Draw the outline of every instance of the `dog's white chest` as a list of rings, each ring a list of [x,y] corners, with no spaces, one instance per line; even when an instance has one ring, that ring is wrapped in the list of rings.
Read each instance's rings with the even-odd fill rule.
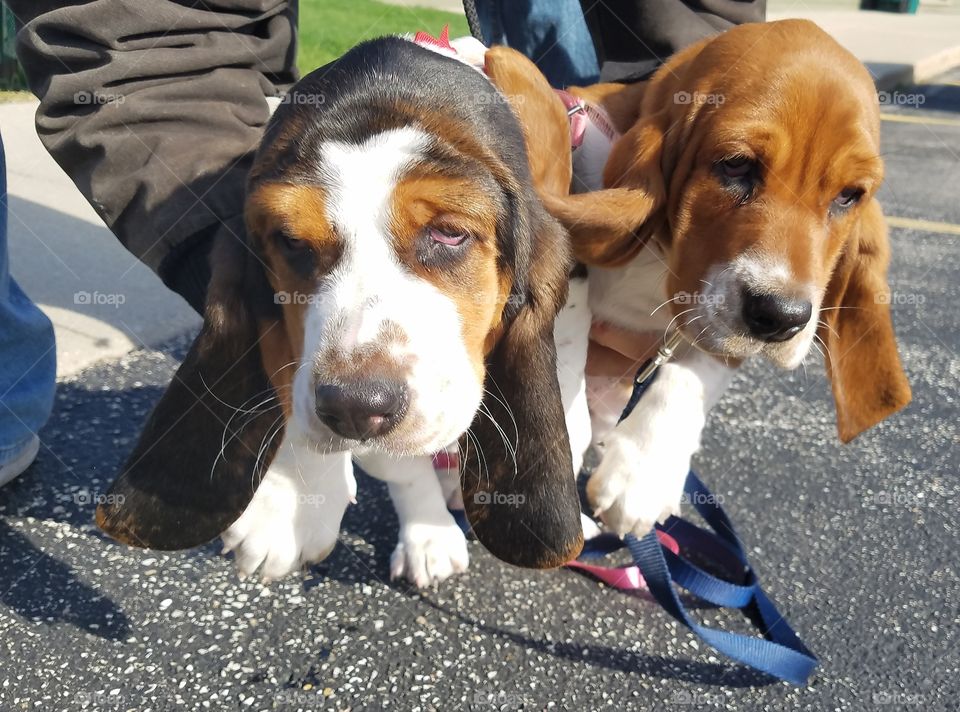
[[[605,165],[613,144],[613,140],[591,121],[585,129],[581,145],[572,153],[573,178],[571,188],[571,193],[585,193],[598,191],[603,189],[603,176]]]
[[[653,249],[649,247],[643,249],[639,255],[624,266],[610,269],[597,267],[589,267],[589,302],[594,318],[633,331],[663,330],[669,322],[671,311],[663,302],[667,299],[665,282],[667,268],[662,257]]]

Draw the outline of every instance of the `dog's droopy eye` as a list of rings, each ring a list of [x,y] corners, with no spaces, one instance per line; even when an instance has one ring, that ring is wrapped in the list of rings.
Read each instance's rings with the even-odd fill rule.
[[[280,232],[278,236],[279,243],[283,250],[289,253],[301,253],[306,251],[310,248],[307,242],[291,235],[285,232]]]
[[[756,160],[745,156],[738,155],[722,159],[715,164],[714,168],[723,187],[735,197],[739,205],[745,204],[753,197],[760,182],[759,166]]]
[[[448,267],[457,264],[467,255],[471,234],[460,229],[445,226],[427,225],[420,233],[416,245],[416,253],[418,261],[424,265],[434,267]]]
[[[845,187],[834,199],[831,208],[837,209],[842,211],[854,205],[860,200],[864,193],[863,189],[854,187]]]
[[[434,227],[427,227],[427,235],[433,242],[450,246],[457,246],[463,243],[469,237],[464,233],[456,232]]]
[[[740,179],[748,176],[754,169],[754,162],[746,157],[742,156],[737,156],[720,161],[720,167],[721,173],[726,177],[732,179]]]

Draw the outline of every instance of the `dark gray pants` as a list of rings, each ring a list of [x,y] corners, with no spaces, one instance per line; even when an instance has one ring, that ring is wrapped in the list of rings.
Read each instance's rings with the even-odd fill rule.
[[[168,0],[6,0],[18,20],[17,52],[32,91],[42,100],[36,119],[41,141],[125,247],[200,310],[209,274],[206,257],[213,234],[244,236],[242,215],[246,174],[269,113],[264,97],[276,95],[296,79],[295,56],[296,0],[223,0],[187,3]]]
[[[601,66],[600,81],[633,81],[645,79],[667,58],[675,52],[712,34],[718,33],[734,25],[765,21],[766,0],[605,0],[601,4],[590,0],[580,0]]]

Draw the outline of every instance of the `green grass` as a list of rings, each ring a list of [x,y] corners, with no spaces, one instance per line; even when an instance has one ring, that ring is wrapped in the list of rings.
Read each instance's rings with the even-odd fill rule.
[[[29,91],[14,90],[10,91],[6,90],[0,90],[0,104],[4,103],[21,102],[31,100],[33,99],[33,95]]]
[[[362,40],[391,34],[412,33],[421,29],[437,36],[445,24],[449,24],[451,38],[469,34],[465,16],[436,10],[389,5],[371,0],[300,0],[298,64],[303,75],[335,59]]]

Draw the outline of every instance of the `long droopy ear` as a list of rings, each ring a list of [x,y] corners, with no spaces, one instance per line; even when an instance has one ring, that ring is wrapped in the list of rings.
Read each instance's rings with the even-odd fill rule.
[[[534,184],[547,209],[570,232],[575,258],[589,265],[614,266],[630,260],[643,245],[647,236],[648,220],[664,202],[663,180],[660,176],[660,154],[662,141],[661,116],[635,123],[644,86],[604,84],[584,89],[573,89],[574,93],[604,108],[614,125],[628,130],[615,144],[605,174],[605,189],[583,194],[570,194],[572,173],[569,120],[563,103],[535,64],[517,51],[504,47],[493,47],[485,54],[485,73],[508,100],[523,129]]]
[[[836,405],[838,434],[845,443],[907,405],[911,399],[911,391],[900,362],[890,312],[890,293],[886,278],[889,261],[889,245],[885,223],[879,203],[872,198],[864,208],[859,225],[836,266],[825,296],[819,335],[827,347],[826,364]]]
[[[572,169],[570,150],[570,129],[565,107],[544,76],[533,62],[521,53],[508,47],[499,46],[489,49],[485,55],[485,74],[507,100],[520,123],[524,136],[532,181],[539,195],[566,195],[570,188]]]
[[[282,322],[273,315],[273,302],[261,263],[238,238],[218,243],[212,256],[213,276],[208,293],[204,325],[159,403],[150,415],[137,444],[95,515],[98,526],[111,537],[134,546],[168,550],[187,548],[209,542],[230,526],[248,505],[282,436],[284,415],[261,359],[261,347],[266,342],[276,347],[284,343]],[[260,314],[254,304],[263,304]]]
[[[565,300],[570,266],[566,238],[560,226],[537,205],[530,215],[517,217],[518,244],[527,243],[529,268],[516,275],[499,338],[488,356],[483,403],[461,447],[464,454],[461,481],[466,514],[480,542],[498,558],[515,565],[533,568],[559,567],[579,554],[583,543],[579,503],[558,380],[553,330],[556,316]]]
[[[569,230],[576,260],[592,266],[613,267],[627,263],[643,248],[661,219],[659,211],[665,205],[666,193],[661,166],[664,137],[663,116],[657,114],[637,123],[614,143],[604,170],[604,189],[600,190],[557,197],[544,196],[545,207]]]

